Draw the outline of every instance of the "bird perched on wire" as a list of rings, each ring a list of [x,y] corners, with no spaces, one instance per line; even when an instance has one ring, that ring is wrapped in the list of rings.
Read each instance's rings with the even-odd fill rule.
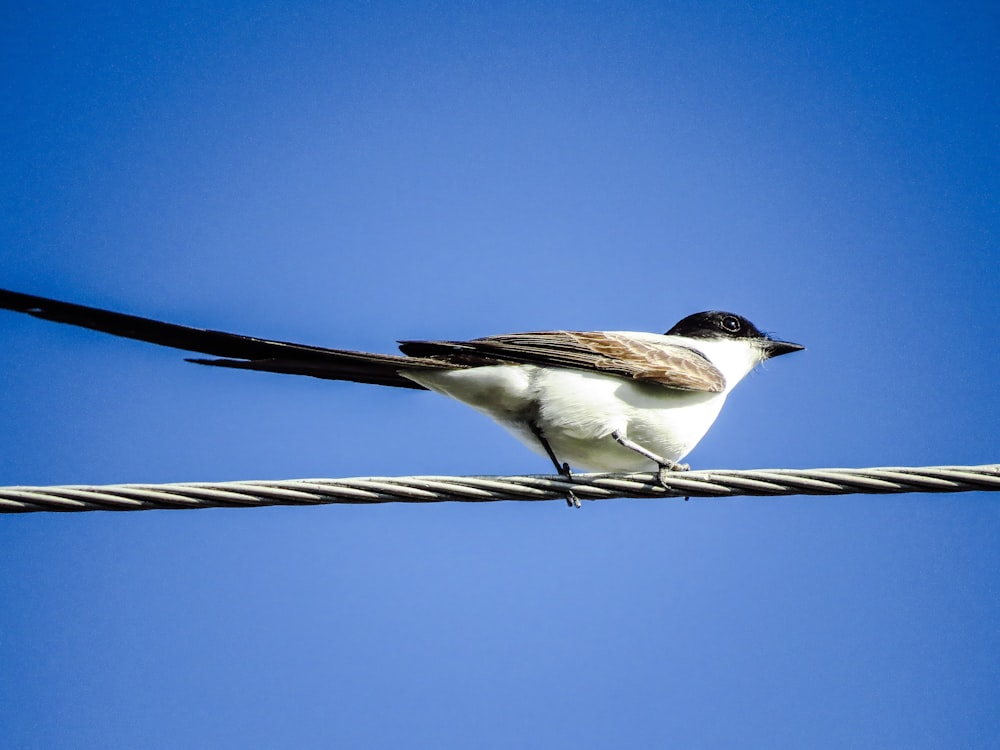
[[[617,331],[545,331],[491,336],[465,341],[401,341],[402,355],[379,354],[304,345],[178,325],[1,289],[0,307],[42,318],[214,357],[188,360],[203,365],[293,374],[434,391],[456,399],[489,416],[532,449],[548,457],[560,474],[571,479],[571,466],[613,472],[654,470],[663,473],[688,468],[679,463],[708,431],[733,387],[761,361],[803,349],[801,345],[771,338],[740,315],[712,310],[686,316],[664,334]]]

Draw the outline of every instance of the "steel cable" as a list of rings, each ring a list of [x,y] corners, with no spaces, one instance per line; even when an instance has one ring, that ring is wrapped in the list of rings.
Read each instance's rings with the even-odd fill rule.
[[[0,514],[47,511],[138,510],[346,503],[357,504],[400,502],[484,502],[506,500],[532,501],[566,499],[571,493],[581,500],[602,500],[620,498],[714,497],[785,495],[822,495],[989,491],[1000,491],[1000,463],[977,466],[887,467],[852,469],[822,469],[708,470],[672,473],[662,485],[654,474],[576,474],[572,480],[552,475],[500,476],[427,476],[314,479],[146,484],[35,486],[0,487]]]

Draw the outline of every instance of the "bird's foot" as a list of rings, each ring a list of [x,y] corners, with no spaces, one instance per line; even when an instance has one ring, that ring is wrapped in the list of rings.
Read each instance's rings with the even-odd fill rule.
[[[568,462],[560,463],[557,458],[551,446],[540,427],[533,421],[528,421],[528,427],[537,438],[560,476],[570,482],[573,482],[573,474]],[[572,490],[568,490],[566,496],[567,506],[579,508],[581,504],[579,499]]]
[[[668,461],[665,461],[658,466],[657,478],[660,483],[665,489],[669,489],[667,479],[672,472],[684,472],[690,469],[689,464],[685,464]]]
[[[571,489],[567,493],[566,498],[567,506],[571,508],[581,508],[581,501],[575,494]]]
[[[567,506],[570,507],[581,508],[581,501],[572,490],[568,490],[566,497]],[[573,473],[568,463],[564,463],[557,467],[560,475],[572,483],[573,480]]]

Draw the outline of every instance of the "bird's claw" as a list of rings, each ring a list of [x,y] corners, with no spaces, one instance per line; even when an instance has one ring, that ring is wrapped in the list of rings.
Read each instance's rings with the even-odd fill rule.
[[[689,471],[690,467],[689,464],[684,464],[672,462],[665,462],[658,467],[657,478],[659,482],[665,489],[669,489],[667,482],[667,477],[674,472],[682,472]]]
[[[559,475],[566,479],[568,481],[573,481],[573,474],[570,466],[567,462],[561,463],[561,467],[558,463],[557,466]],[[581,501],[572,490],[568,490],[566,496],[567,507],[581,508]]]
[[[567,493],[566,498],[567,506],[571,508],[581,508],[581,501],[575,494],[571,489]]]

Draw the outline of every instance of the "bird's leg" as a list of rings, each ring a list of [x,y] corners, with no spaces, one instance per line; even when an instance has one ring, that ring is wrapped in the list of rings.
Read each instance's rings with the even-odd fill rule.
[[[571,469],[567,463],[560,463],[540,427],[533,421],[529,421],[528,424],[530,430],[540,442],[554,466],[557,472],[568,479],[572,480],[572,473]]]
[[[553,464],[558,474],[564,477],[569,481],[573,480],[572,470],[567,462],[560,463],[540,427],[533,420],[528,422],[529,428],[542,445]],[[580,501],[572,490],[569,490],[566,498],[568,506],[577,508],[581,507]]]
[[[666,488],[666,478],[669,472],[689,470],[689,465],[673,462],[658,455],[626,437],[620,431],[616,430],[611,433],[611,437],[622,446],[639,454],[653,461],[659,466],[658,477],[661,484]]]

